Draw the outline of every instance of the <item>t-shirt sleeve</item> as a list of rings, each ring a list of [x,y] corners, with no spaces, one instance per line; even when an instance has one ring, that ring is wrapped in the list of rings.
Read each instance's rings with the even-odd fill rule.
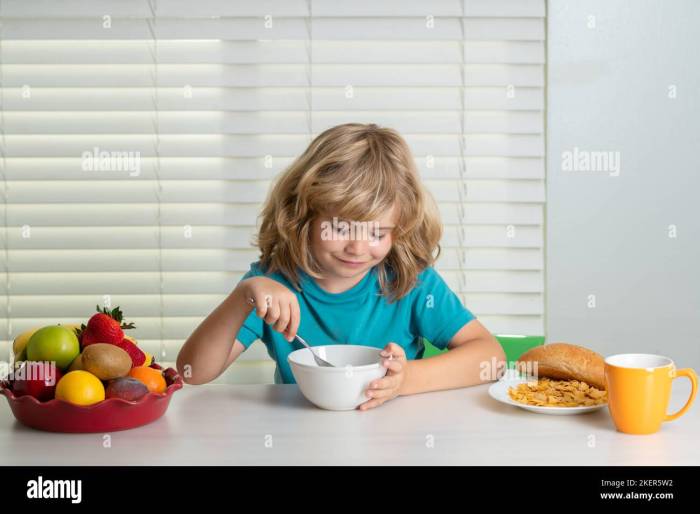
[[[450,288],[434,268],[429,267],[419,274],[418,281],[415,287],[412,309],[412,326],[414,333],[427,339],[435,346],[440,349],[445,349],[452,338],[463,326],[476,318],[474,314],[464,306],[459,298]]]
[[[263,325],[264,321],[256,315],[255,309],[253,309],[245,320],[238,333],[236,339],[244,344],[246,351],[255,340],[262,338],[263,332]],[[250,269],[241,279],[241,281],[253,276],[258,276],[262,274],[256,264],[252,263]]]

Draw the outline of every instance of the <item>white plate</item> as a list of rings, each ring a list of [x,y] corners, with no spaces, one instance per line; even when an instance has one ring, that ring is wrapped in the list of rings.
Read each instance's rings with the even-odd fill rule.
[[[489,395],[496,400],[506,404],[512,405],[526,410],[542,414],[557,415],[573,415],[591,412],[607,407],[607,403],[593,406],[569,407],[547,407],[527,405],[515,401],[510,398],[508,394],[509,388],[529,381],[529,379],[524,377],[518,377],[511,374],[506,376],[489,387]]]

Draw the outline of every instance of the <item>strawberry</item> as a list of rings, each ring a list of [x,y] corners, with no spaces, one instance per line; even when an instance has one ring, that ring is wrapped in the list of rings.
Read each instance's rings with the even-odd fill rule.
[[[83,323],[78,333],[82,347],[99,342],[120,345],[124,338],[124,334],[123,329],[127,329],[134,328],[133,323],[122,323],[123,314],[118,306],[110,311],[106,308],[100,309],[99,304],[97,307],[97,313],[90,318],[86,327]]]
[[[141,366],[146,362],[146,356],[142,350],[131,341],[127,339],[124,339],[119,343],[115,345],[125,350],[128,353],[132,360],[132,367],[136,367]]]
[[[109,341],[103,341],[101,337],[98,336],[92,332],[88,330],[84,330],[81,335],[80,340],[81,344],[83,348],[95,343],[107,342]]]

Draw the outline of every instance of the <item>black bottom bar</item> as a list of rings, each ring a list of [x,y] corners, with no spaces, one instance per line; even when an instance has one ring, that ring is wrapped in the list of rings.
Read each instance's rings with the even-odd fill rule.
[[[370,499],[372,508],[393,510],[403,502],[420,499],[439,504],[445,501],[465,511],[475,507],[500,509],[506,507],[547,510],[546,506],[568,505],[576,510],[583,505],[634,506],[658,506],[698,503],[697,467],[294,467],[2,467],[2,507],[17,505],[43,507],[85,506],[148,510],[148,506],[192,508],[193,502],[205,508],[229,504],[233,509],[257,503],[266,508],[274,501],[291,508],[295,504],[324,501],[361,505],[363,498]],[[568,502],[564,504],[550,503],[559,500]]]

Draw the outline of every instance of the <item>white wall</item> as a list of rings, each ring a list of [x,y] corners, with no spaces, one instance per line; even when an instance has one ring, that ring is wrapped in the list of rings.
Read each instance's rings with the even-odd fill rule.
[[[548,4],[548,38],[547,331],[548,341],[563,340],[586,345],[606,355],[621,352],[658,352],[673,358],[679,367],[700,366],[700,157],[700,4],[697,0],[645,1],[617,0],[572,1],[550,0]],[[620,173],[562,170],[562,152],[574,150],[602,150],[620,152]],[[669,237],[671,224],[676,226],[677,238]],[[595,295],[595,308],[588,307],[589,295]],[[675,85],[677,98],[668,98]]]

